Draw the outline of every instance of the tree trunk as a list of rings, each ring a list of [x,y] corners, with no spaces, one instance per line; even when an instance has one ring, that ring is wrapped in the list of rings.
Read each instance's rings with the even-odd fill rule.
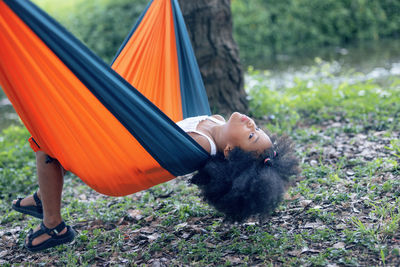
[[[240,63],[238,47],[233,38],[232,29],[232,19],[230,5],[230,0],[179,0],[182,11],[204,82],[209,100],[212,113],[227,115],[234,111],[244,112],[248,112],[248,106],[244,89],[244,77],[243,70]]]

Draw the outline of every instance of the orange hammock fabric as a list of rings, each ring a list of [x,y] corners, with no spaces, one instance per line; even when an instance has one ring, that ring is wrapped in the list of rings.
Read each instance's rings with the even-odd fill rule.
[[[170,1],[154,1],[147,11],[146,15],[113,64],[112,68],[119,73],[122,77],[136,88],[140,88],[140,92],[148,99],[157,106],[170,118],[176,122],[183,119],[181,98],[180,91],[175,89],[179,88],[179,74],[178,61],[172,9]],[[157,88],[164,88],[164,90],[157,90]]]
[[[0,84],[27,128],[41,148],[52,157],[57,158],[64,168],[75,174],[96,191],[110,196],[121,196],[133,193],[172,179],[175,176],[163,168],[158,163],[121,123],[70,69],[14,12],[4,1],[0,1]],[[112,67],[159,108],[174,121],[182,120],[181,98],[179,79],[179,71],[171,2],[167,0],[159,0],[152,3],[134,34],[115,61]],[[142,121],[145,127],[150,122]],[[165,90],[155,90],[161,87]],[[176,153],[180,153],[178,147]]]

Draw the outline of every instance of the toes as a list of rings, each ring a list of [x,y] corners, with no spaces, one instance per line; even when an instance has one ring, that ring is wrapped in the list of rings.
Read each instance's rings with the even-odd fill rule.
[[[36,246],[42,243],[51,237],[48,234],[44,233],[43,234],[38,236],[32,240],[32,246]],[[40,230],[40,226],[38,227],[37,227],[31,232],[34,233],[35,233]],[[25,240],[25,241],[26,246],[29,242],[29,235],[28,235]]]
[[[29,196],[25,197],[25,198],[21,200],[20,205],[20,206],[24,207],[25,206],[36,206],[36,202],[34,200],[32,196]],[[15,205],[17,203],[18,199],[17,200],[13,200],[12,204],[13,203]]]
[[[45,233],[41,234],[43,235],[38,236],[32,240],[32,246],[36,246],[41,244],[47,240],[51,238],[51,236]],[[67,231],[67,227],[65,227],[62,231],[57,234],[58,235],[62,235],[66,233]],[[29,242],[29,236],[27,236],[25,240],[25,241],[26,246]],[[34,233],[40,230],[40,227],[38,227],[34,229],[33,232]]]

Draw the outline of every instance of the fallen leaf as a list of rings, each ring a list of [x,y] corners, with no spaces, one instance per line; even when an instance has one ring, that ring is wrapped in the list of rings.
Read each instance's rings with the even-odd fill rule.
[[[301,252],[301,254],[306,253],[318,253],[322,252],[320,250],[310,249],[308,247],[304,247]]]
[[[347,227],[347,225],[345,224],[338,224],[337,226],[336,224],[336,229],[341,230],[348,228]]]
[[[143,216],[141,210],[134,210],[131,209],[127,210],[128,217],[129,216],[134,219],[139,220],[143,218]]]
[[[154,233],[155,229],[148,227],[143,227],[139,229],[138,229],[140,233],[149,234],[150,234]]]
[[[309,206],[312,202],[312,200],[302,200],[301,202],[300,200],[300,205],[305,208],[305,207]]]
[[[230,262],[232,264],[238,264],[242,262],[240,258],[238,257],[231,256],[227,256],[226,255],[225,260]]]
[[[151,242],[159,238],[161,236],[159,234],[155,233],[154,234],[147,236],[147,239]]]
[[[144,219],[146,222],[150,222],[154,219],[154,215],[151,215],[149,216]]]
[[[327,227],[321,223],[306,223],[303,228],[306,229],[322,229]]]
[[[333,248],[340,249],[344,249],[345,247],[345,243],[343,242],[339,242],[335,244],[334,243]]]
[[[288,255],[294,257],[298,257],[302,252],[299,250],[293,250],[295,251],[290,251],[289,250]]]
[[[189,223],[184,222],[186,223],[181,223],[177,225],[176,224],[176,229],[178,229],[186,227],[188,224]]]

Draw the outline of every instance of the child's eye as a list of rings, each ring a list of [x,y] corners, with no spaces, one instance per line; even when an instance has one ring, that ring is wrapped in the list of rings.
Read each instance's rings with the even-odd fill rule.
[[[249,135],[249,139],[251,139],[254,135],[254,133],[252,133]]]

